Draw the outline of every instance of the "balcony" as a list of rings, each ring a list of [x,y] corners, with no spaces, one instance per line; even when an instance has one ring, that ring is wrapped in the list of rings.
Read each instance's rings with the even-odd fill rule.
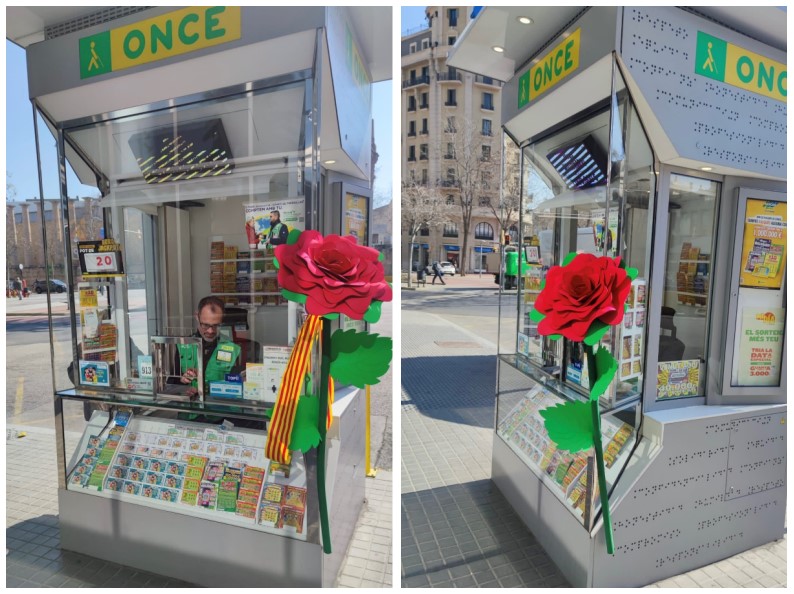
[[[490,111],[494,111],[494,106],[491,102],[491,104],[481,104],[481,109],[483,110]]]
[[[429,84],[430,80],[429,74],[421,76],[402,81],[402,89],[410,88],[416,86]]]
[[[476,75],[473,81],[477,84],[498,87],[502,87],[501,81],[488,77],[480,75]]]
[[[420,132],[420,135],[429,135],[429,131],[427,128],[423,128]]]
[[[452,154],[450,153],[446,153],[448,154],[443,155],[443,159],[450,160],[452,160],[456,157]]]
[[[445,106],[452,107],[456,107],[457,105],[457,101],[455,100],[451,101],[447,101],[445,102]]]
[[[456,73],[452,74],[448,73],[439,73],[437,76],[437,80],[440,82],[462,82],[462,73]]]
[[[441,187],[447,188],[451,188],[453,187],[457,188],[461,184],[456,180],[452,180],[448,179],[446,180],[442,180],[440,183]]]
[[[407,110],[409,112],[414,112],[417,110],[416,105],[417,104],[413,104],[413,105],[409,103]]]
[[[417,135],[416,130],[409,130],[409,132],[407,134],[408,137],[416,137]]]
[[[493,132],[490,130],[482,130],[481,133],[482,136],[492,137],[493,136]]]
[[[453,134],[457,132],[457,128],[452,127],[448,127],[444,129],[444,132],[447,133]]]
[[[426,103],[422,103],[419,105],[419,109],[428,109],[429,107],[429,102],[424,102]]]

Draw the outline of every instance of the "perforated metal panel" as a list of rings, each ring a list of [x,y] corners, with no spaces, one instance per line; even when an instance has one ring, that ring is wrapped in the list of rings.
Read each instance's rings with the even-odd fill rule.
[[[110,22],[126,16],[147,10],[153,7],[143,6],[137,7],[109,7],[88,15],[81,17],[62,23],[45,27],[45,39],[51,39],[98,25]]]
[[[629,486],[612,513],[616,548],[614,556],[607,555],[602,534],[596,536],[592,586],[641,586],[700,567],[781,537],[783,533],[786,491],[785,446],[785,407],[746,407],[747,413],[736,412],[736,407],[709,407],[703,406],[646,415],[646,432],[661,436],[662,450],[633,485]]]
[[[786,63],[785,54],[692,14],[672,7],[658,8],[627,7],[624,11],[621,55],[640,91],[675,148],[679,156],[709,163],[721,164],[741,170],[786,178],[786,104],[695,74],[695,61],[697,32],[702,31],[780,62]]]

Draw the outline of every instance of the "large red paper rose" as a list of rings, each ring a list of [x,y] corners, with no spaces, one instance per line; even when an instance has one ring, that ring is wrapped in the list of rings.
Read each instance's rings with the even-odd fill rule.
[[[282,289],[306,296],[305,308],[309,314],[322,316],[331,313],[341,313],[355,319],[362,319],[373,301],[392,301],[392,289],[385,280],[383,267],[379,260],[380,253],[372,248],[357,245],[355,237],[332,235],[324,237],[317,231],[302,231],[296,243],[277,246],[274,252],[279,264],[278,281]]]
[[[534,305],[536,310],[546,317],[538,323],[538,332],[543,335],[551,335],[558,334],[577,342],[583,341],[593,323],[597,320],[609,325],[616,325],[622,322],[624,314],[624,305],[631,287],[631,279],[625,270],[619,267],[620,258],[598,257],[591,254],[579,254],[566,266],[554,266],[548,272],[545,286]]]

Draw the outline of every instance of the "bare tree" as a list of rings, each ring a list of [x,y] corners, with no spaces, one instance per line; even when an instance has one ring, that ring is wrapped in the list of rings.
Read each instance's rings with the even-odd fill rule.
[[[498,202],[491,201],[487,204],[498,222],[501,231],[507,234],[512,226],[520,221],[520,200],[521,196],[520,173],[520,150],[510,139],[506,137],[503,152],[504,157],[501,178],[501,196]]]
[[[439,180],[439,185],[445,188],[453,188],[459,190],[455,200],[459,208],[459,215],[462,225],[463,237],[462,254],[468,254],[468,243],[474,207],[478,205],[481,197],[489,198],[492,204],[496,195],[500,173],[500,147],[491,141],[491,137],[486,135],[469,119],[462,119],[454,131],[447,133],[444,140],[447,146],[441,152],[445,160],[446,176]],[[465,276],[465,266],[462,265],[460,275]]]
[[[422,229],[440,226],[449,221],[454,215],[454,207],[447,204],[437,189],[423,184],[412,182],[403,184],[401,195],[401,217],[402,227],[409,237],[408,280],[408,286],[411,287],[411,279],[413,251],[413,246],[417,236]]]

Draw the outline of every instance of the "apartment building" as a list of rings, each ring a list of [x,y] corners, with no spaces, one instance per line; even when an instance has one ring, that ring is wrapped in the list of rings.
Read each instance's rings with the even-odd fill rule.
[[[500,222],[488,204],[499,205],[499,155],[501,115],[500,94],[502,83],[494,79],[457,70],[446,65],[447,54],[468,23],[471,7],[438,6],[426,8],[427,28],[405,35],[401,40],[402,132],[402,179],[404,183],[421,183],[438,188],[441,198],[457,206],[454,216],[444,224],[421,232],[414,247],[413,262],[451,261],[466,272],[498,270],[499,258],[497,244],[500,237]],[[466,181],[460,174],[461,167],[471,167],[461,163],[460,154],[462,142],[477,155],[479,163]],[[472,206],[468,241],[464,241],[460,202],[461,192],[471,196]],[[402,257],[407,266],[410,239],[403,232]]]

